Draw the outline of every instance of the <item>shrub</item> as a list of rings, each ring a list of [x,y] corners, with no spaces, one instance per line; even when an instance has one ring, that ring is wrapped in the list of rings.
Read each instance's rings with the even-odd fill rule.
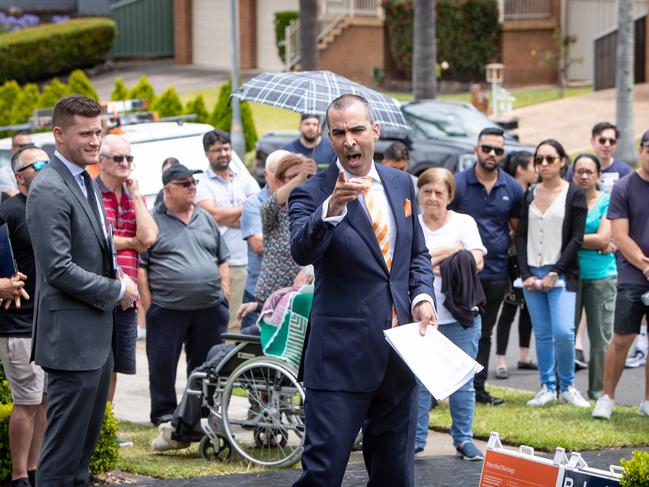
[[[155,101],[156,97],[155,92],[153,88],[146,75],[143,75],[135,86],[129,91],[127,99],[145,99],[148,103],[147,107],[152,107]]]
[[[483,79],[484,65],[494,60],[496,53],[496,42],[498,23],[498,8],[496,0],[438,0],[436,17],[437,57],[439,61],[449,62],[449,69],[443,72],[443,78],[464,81]],[[414,7],[413,2],[400,0],[383,0],[390,49],[400,75],[407,78],[411,78],[413,35],[413,21]]]
[[[118,78],[115,83],[114,89],[111,95],[111,100],[117,101],[120,100],[124,100],[128,99],[128,90],[123,82],[122,78]]]
[[[26,28],[19,31],[7,33],[0,36],[0,82],[13,79],[20,83],[47,78],[79,68],[90,67],[104,62],[111,47],[116,31],[115,23],[109,18],[82,18],[59,23],[47,24]]]
[[[38,100],[36,106],[38,108],[53,108],[58,101],[70,93],[67,85],[63,83],[56,78],[54,78],[50,84],[43,88],[41,95]]]
[[[91,457],[89,465],[89,471],[91,476],[96,476],[114,469],[119,458],[119,446],[115,440],[118,432],[118,425],[113,413],[111,404],[107,402],[105,416],[103,421],[99,439],[95,451]]]
[[[206,107],[202,94],[200,94],[194,99],[189,101],[185,109],[185,114],[192,114],[196,115],[195,122],[200,123],[208,123],[209,119],[209,114]]]
[[[68,80],[68,91],[72,94],[79,94],[84,95],[94,100],[100,100],[96,90],[90,80],[82,70],[76,69],[71,74]]]
[[[8,432],[9,420],[13,407],[12,403],[0,405],[0,481],[7,481],[11,479],[11,461],[9,445],[9,434]]]
[[[32,115],[33,111],[37,104],[40,96],[39,90],[37,85],[33,83],[27,83],[22,89],[13,107],[11,115],[11,124],[17,124],[27,122]]]
[[[229,133],[231,129],[232,117],[232,110],[229,101],[229,97],[232,91],[231,86],[231,81],[229,81],[221,87],[217,101],[209,123],[216,128],[223,130]],[[246,146],[246,152],[253,150],[258,139],[258,135],[255,127],[251,109],[247,102],[240,102],[240,112]]]
[[[2,363],[0,363],[0,405],[12,404],[12,399],[9,384],[4,372],[4,369]]]
[[[632,460],[621,460],[621,466],[625,469],[620,483],[622,487],[649,487],[649,452],[639,451],[634,451]]]
[[[11,117],[11,113],[17,99],[21,93],[21,89],[17,82],[12,80],[6,82],[0,86],[0,125],[8,125],[12,123]]]
[[[157,99],[153,105],[152,110],[156,111],[161,118],[179,115],[183,113],[182,103],[174,87],[170,85]]]
[[[281,11],[274,14],[274,20],[276,43],[278,54],[283,63],[285,62],[285,29],[292,20],[299,18],[299,11]]]

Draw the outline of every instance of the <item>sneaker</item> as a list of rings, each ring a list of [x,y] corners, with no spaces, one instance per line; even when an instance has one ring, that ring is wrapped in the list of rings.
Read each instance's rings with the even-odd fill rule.
[[[643,400],[640,404],[638,414],[642,416],[649,416],[649,400]]]
[[[582,370],[587,368],[588,364],[586,360],[582,349],[576,349],[575,352],[575,370]]]
[[[559,401],[569,403],[577,407],[584,408],[590,408],[591,404],[587,400],[583,398],[579,392],[574,386],[570,386],[567,390],[564,391],[559,394]]]
[[[495,374],[495,378],[498,379],[508,379],[509,375],[507,367],[498,367],[496,370]]]
[[[457,455],[464,460],[475,461],[480,461],[484,459],[483,455],[474,444],[470,441],[466,441],[456,448]]]
[[[487,391],[483,390],[475,390],[476,398],[476,402],[484,404],[496,406],[504,404],[505,400],[490,395]]]
[[[606,420],[610,419],[615,401],[608,396],[609,395],[604,394],[596,403],[592,413],[592,418],[606,419]]]
[[[116,437],[114,440],[115,442],[120,448],[125,447],[132,447],[134,446],[133,442],[125,439],[124,438]]]
[[[191,445],[189,442],[180,442],[172,439],[171,436],[173,429],[173,427],[170,422],[159,424],[159,433],[157,437],[153,439],[150,446],[155,451],[160,452],[186,448]]]
[[[415,451],[414,449],[414,454],[417,455],[418,455],[424,452],[424,447],[420,446],[416,446]]]
[[[625,362],[625,368],[636,368],[644,366],[646,363],[647,357],[645,352],[639,348],[635,348],[632,354],[628,356]]]
[[[538,366],[537,365],[534,361],[530,360],[526,362],[520,361],[518,361],[517,368],[521,370],[538,370]]]
[[[534,407],[544,406],[550,403],[558,401],[557,400],[556,392],[548,390],[547,386],[543,385],[541,391],[537,392],[533,399],[529,400],[526,405]]]

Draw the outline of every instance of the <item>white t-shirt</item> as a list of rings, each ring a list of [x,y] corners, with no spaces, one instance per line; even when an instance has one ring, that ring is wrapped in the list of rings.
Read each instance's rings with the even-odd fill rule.
[[[438,247],[447,246],[460,241],[466,251],[481,250],[485,256],[487,250],[482,243],[476,222],[471,216],[449,211],[449,218],[446,224],[436,231],[432,231],[424,224],[423,215],[419,215],[420,223],[424,234],[426,245],[429,250]],[[442,276],[434,275],[434,288],[437,307],[438,322],[440,325],[452,323],[457,321],[446,308],[444,305],[445,297],[442,291]]]

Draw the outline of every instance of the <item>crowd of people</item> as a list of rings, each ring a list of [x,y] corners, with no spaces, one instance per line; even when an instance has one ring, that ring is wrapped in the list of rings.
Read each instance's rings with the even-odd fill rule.
[[[378,318],[381,329],[414,321],[432,325],[485,368],[450,397],[451,435],[460,458],[480,461],[484,456],[472,441],[476,402],[496,406],[505,402],[487,391],[492,335],[497,334],[495,379],[511,376],[505,359],[511,325],[518,313],[519,346],[518,369],[539,370],[539,391],[527,404],[536,408],[558,401],[593,410],[592,417],[610,419],[623,367],[646,364],[646,321],[649,311],[649,130],[641,137],[637,171],[613,157],[620,132],[607,121],[592,128],[593,151],[570,159],[559,140],[545,139],[534,150],[506,154],[504,131],[488,127],[477,136],[474,166],[456,174],[444,168],[430,168],[416,178],[408,173],[408,147],[397,141],[386,150],[381,165],[374,162],[374,144],[381,132],[363,98],[342,96],[327,111],[329,136],[321,134],[320,118],[309,113],[301,116],[299,138],[266,158],[263,189],[235,160],[228,133],[215,129],[204,134],[205,171],[190,170],[173,157],[162,162],[162,190],[149,209],[132,174],[137,163],[125,136],[102,133],[97,103],[74,94],[59,101],[52,117],[56,151],[52,159],[22,132],[14,137],[12,168],[16,187],[3,192],[0,221],[8,226],[17,267],[16,275],[0,279],[0,355],[15,403],[9,427],[13,486],[27,486],[42,485],[85,485],[89,457],[97,440],[105,399],[113,400],[118,374],[135,374],[138,314],[145,316],[152,424],[169,423],[177,406],[175,379],[181,351],[185,349],[187,374],[204,362],[211,347],[222,342],[222,334],[254,327],[265,300],[276,290],[292,286],[302,266],[315,265],[315,292],[303,374],[307,391],[307,432],[303,484],[337,476],[349,452],[336,446],[352,444],[359,427],[364,424],[364,454],[375,459],[369,475],[384,475],[400,484],[410,467],[388,471],[378,461],[403,443],[404,450],[387,467],[425,449],[432,398],[367,323]],[[590,344],[587,399],[574,386],[576,365],[584,365],[583,338],[586,333]],[[649,374],[639,413],[649,417]],[[413,430],[405,439],[385,426],[388,416],[396,429]],[[330,416],[343,408],[351,413],[345,421]],[[96,163],[99,173],[93,181],[85,168]],[[386,434],[396,442],[384,451]],[[534,335],[536,363],[529,351]]]

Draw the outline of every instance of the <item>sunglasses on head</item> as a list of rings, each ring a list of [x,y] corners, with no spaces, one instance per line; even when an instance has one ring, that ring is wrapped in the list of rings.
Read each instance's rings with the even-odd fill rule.
[[[614,138],[600,137],[598,138],[598,142],[600,145],[604,145],[608,142],[611,146],[615,146],[617,142],[618,141]]]
[[[547,155],[545,156],[539,155],[534,158],[534,164],[537,165],[542,165],[544,160],[547,161],[548,165],[552,165],[553,164],[560,159],[558,156],[551,155]]]
[[[500,147],[496,147],[489,145],[482,144],[484,145],[480,145],[480,150],[484,153],[489,155],[492,151],[496,154],[494,155],[500,156],[504,154],[504,148]]]
[[[185,188],[190,188],[190,187],[198,185],[199,181],[194,179],[190,180],[192,181],[186,181],[180,182],[172,181],[171,184],[173,184],[177,186],[181,186]]]
[[[110,157],[105,157],[108,159],[112,160],[117,163],[122,163],[125,159],[129,163],[133,162],[134,158],[134,156],[130,155],[117,155]]]
[[[40,160],[32,163],[18,170],[18,172],[21,172],[26,170],[31,167],[37,172],[41,171],[49,162],[49,161]]]

